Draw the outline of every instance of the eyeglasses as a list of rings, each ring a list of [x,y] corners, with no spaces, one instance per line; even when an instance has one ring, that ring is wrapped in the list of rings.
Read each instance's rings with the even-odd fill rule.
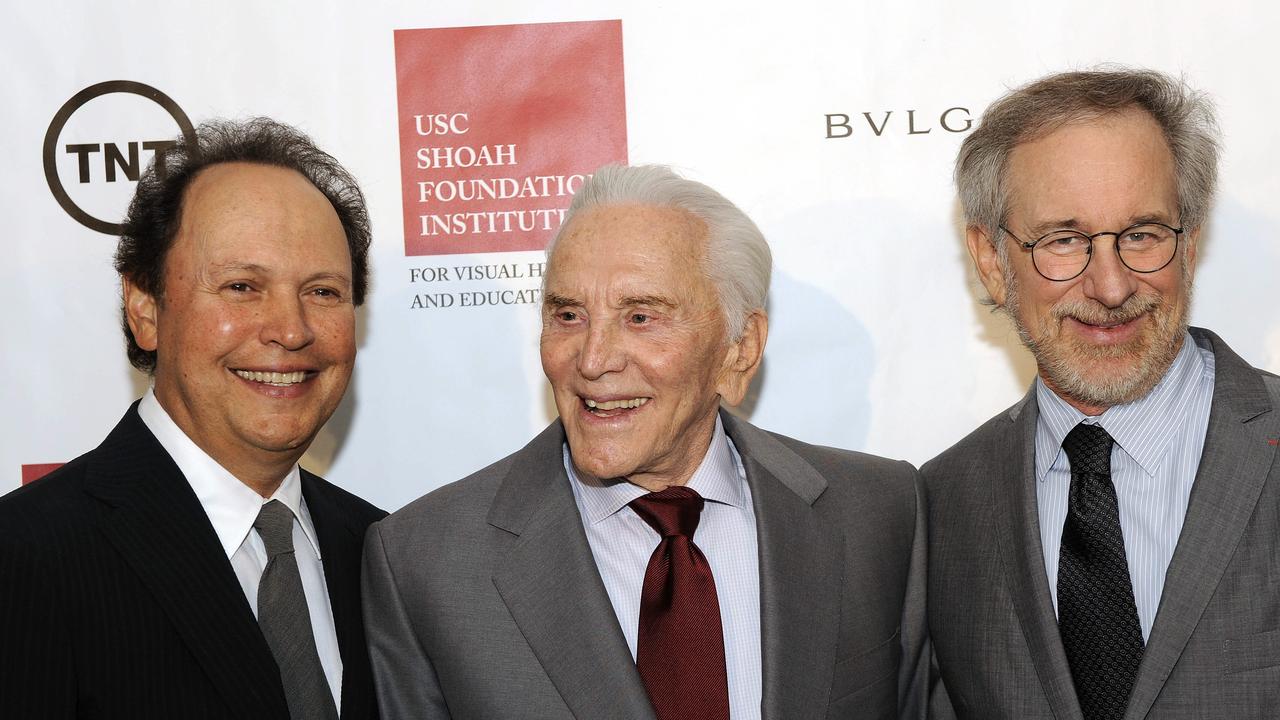
[[[1031,251],[1033,266],[1045,278],[1052,281],[1068,281],[1084,273],[1093,255],[1093,239],[1106,235],[1114,236],[1116,252],[1123,265],[1134,272],[1149,273],[1159,271],[1168,265],[1175,256],[1180,236],[1185,229],[1152,222],[1133,225],[1119,232],[1099,232],[1091,235],[1068,229],[1053,230],[1033,242],[1024,242],[1002,225],[997,226],[1016,240],[1022,249]]]

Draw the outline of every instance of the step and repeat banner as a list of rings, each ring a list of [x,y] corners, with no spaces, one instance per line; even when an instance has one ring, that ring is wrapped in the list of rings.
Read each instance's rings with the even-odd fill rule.
[[[1192,322],[1214,329],[1254,365],[1280,371],[1280,131],[1280,85],[1273,50],[1280,12],[1267,3],[1080,3],[1040,7],[1025,3],[727,2],[651,3],[487,0],[483,2],[230,2],[215,7],[161,2],[11,5],[1,12],[0,56],[8,70],[0,139],[6,261],[0,264],[3,411],[0,417],[0,494],[95,446],[148,384],[126,361],[119,325],[120,288],[111,265],[118,225],[141,170],[205,118],[265,115],[300,127],[355,174],[368,196],[374,231],[372,292],[359,314],[359,357],[350,392],[303,464],[389,510],[516,450],[555,417],[537,354],[544,248],[583,178],[604,162],[665,163],[720,190],[755,218],[772,245],[775,261],[766,364],[740,412],[760,426],[814,442],[923,462],[1023,395],[1035,370],[1004,318],[982,307],[965,251],[950,171],[955,152],[988,103],[1010,88],[1050,72],[1115,62],[1176,73],[1215,98],[1225,142],[1221,192],[1203,244]]]

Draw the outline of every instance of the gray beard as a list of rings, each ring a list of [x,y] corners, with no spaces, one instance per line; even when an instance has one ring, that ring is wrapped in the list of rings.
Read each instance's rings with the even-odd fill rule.
[[[1021,323],[1016,281],[1006,273],[1007,298],[1002,308],[1012,321],[1021,341],[1034,354],[1041,377],[1059,396],[1090,406],[1110,407],[1130,403],[1147,395],[1163,377],[1180,350],[1188,326],[1191,286],[1184,265],[1183,290],[1185,301],[1180,308],[1170,307],[1164,299],[1154,294],[1134,294],[1118,308],[1108,308],[1091,301],[1068,301],[1053,306],[1050,317],[1040,319],[1039,340]],[[1080,346],[1064,338],[1060,332],[1062,321],[1068,317],[1094,324],[1122,323],[1145,315],[1151,325],[1133,342],[1118,346]],[[1126,357],[1132,361],[1117,372],[1100,372],[1098,363],[1118,361]]]

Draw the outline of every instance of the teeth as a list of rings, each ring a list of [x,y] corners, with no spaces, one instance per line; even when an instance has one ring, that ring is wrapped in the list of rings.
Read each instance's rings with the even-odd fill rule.
[[[287,373],[271,372],[263,372],[239,370],[234,370],[235,374],[242,378],[250,381],[283,386],[301,382],[305,379],[306,375],[305,371],[300,371]]]
[[[584,398],[584,402],[589,408],[597,410],[606,411],[617,409],[629,409],[638,407],[648,402],[649,398],[636,398],[625,400],[599,402],[589,399]]]

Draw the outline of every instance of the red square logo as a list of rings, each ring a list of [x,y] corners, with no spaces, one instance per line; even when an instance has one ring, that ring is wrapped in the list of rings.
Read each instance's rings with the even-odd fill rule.
[[[36,480],[61,467],[65,463],[46,463],[42,464],[23,464],[21,467],[21,483],[25,485]]]
[[[544,248],[557,229],[577,187],[597,166],[627,160],[621,20],[395,31],[395,43],[406,256],[535,250]]]

